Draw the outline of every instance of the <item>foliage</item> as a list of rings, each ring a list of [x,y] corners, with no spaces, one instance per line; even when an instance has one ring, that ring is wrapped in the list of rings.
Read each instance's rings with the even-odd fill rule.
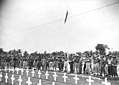
[[[96,48],[95,46],[96,50],[98,50],[99,51],[101,55],[106,55],[106,49],[110,49],[109,48],[107,45],[102,44],[97,44]]]

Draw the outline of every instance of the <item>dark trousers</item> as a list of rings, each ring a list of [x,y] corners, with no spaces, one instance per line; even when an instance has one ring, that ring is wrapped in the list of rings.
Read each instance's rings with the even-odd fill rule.
[[[115,76],[113,77],[118,76],[117,71],[117,66],[112,66],[112,76]]]
[[[59,71],[63,70],[62,69],[62,63],[61,62],[59,63],[58,64]]]
[[[112,65],[108,65],[108,75],[112,75],[113,71],[112,73]]]
[[[79,74],[83,73],[82,72],[82,65],[80,63],[79,68]]]
[[[37,66],[38,70],[41,70],[42,63],[40,62],[38,62]]]
[[[63,71],[64,66],[64,62],[62,62],[61,64],[61,68]]]
[[[105,66],[101,66],[101,76],[103,72],[105,76],[105,73],[106,75]]]
[[[73,63],[72,62],[68,64],[70,64],[70,72],[73,73],[74,71],[73,67]]]
[[[83,70],[85,74],[86,64],[85,62]]]
[[[14,70],[16,68],[17,62],[16,61],[12,61],[14,62]]]
[[[47,61],[46,66],[46,70],[50,69],[49,68],[49,63]]]

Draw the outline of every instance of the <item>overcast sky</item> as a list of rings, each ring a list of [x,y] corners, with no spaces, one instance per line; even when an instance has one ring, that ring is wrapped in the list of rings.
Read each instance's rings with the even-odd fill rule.
[[[1,19],[0,24],[0,47],[1,47],[6,50],[17,49],[28,50],[26,51],[32,52],[36,51],[40,52],[44,52],[45,50],[48,52],[59,51],[61,50],[67,52],[75,52],[80,51],[82,52],[88,50],[94,50],[96,45],[99,43],[106,44],[111,48],[114,50],[118,50],[119,52],[119,44],[118,46],[119,40],[119,3],[101,9],[86,13],[88,11],[119,1],[119,0],[4,0],[6,1],[2,6],[0,18]],[[64,20],[66,13],[67,9],[68,11],[68,18],[66,23],[64,25]]]

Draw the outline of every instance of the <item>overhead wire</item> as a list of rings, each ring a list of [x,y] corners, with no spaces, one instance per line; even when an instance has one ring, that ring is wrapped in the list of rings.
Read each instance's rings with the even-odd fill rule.
[[[112,3],[107,5],[96,8],[85,12],[79,13],[68,17],[70,18],[74,17],[85,14],[91,12],[105,8],[116,4],[119,3],[119,1]]]
[[[6,34],[4,37],[6,37],[15,33],[27,31],[27,30],[30,31],[28,30],[33,30],[35,27],[35,29],[41,27],[54,23],[55,23],[64,19],[65,18],[62,18],[55,20],[42,24],[41,24],[37,26],[28,28],[21,30],[20,30]],[[111,6],[116,4],[119,3],[119,1],[112,3],[107,5],[96,8],[88,11],[76,14],[68,17],[69,18],[71,18],[81,15],[92,12],[98,10]]]

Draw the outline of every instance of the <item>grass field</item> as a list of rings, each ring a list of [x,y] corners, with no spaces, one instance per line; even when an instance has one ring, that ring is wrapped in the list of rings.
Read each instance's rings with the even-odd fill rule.
[[[21,85],[29,85],[27,84],[28,78],[29,76],[32,83],[31,85],[37,85],[39,81],[40,78],[41,80],[42,85],[52,85],[52,82],[55,82],[55,85],[75,85],[75,79],[74,81],[75,74],[67,74],[65,75],[69,78],[66,79],[66,82],[64,82],[64,80],[62,76],[65,74],[61,72],[56,72],[57,77],[56,78],[56,82],[54,79],[54,72],[52,71],[48,71],[49,77],[48,75],[48,79],[46,79],[46,74],[45,76],[46,72],[45,71],[41,71],[41,77],[39,78],[38,72],[39,71],[35,70],[34,78],[32,75],[32,70],[29,70],[29,72],[28,77],[25,69],[22,76],[21,71],[18,72],[18,75],[16,71],[13,73],[12,71],[10,72],[8,71],[4,72],[6,71],[2,71],[2,76],[3,74],[2,81],[1,80],[0,85],[11,85],[12,79],[11,81],[12,74],[14,74],[15,79],[14,81],[14,85],[19,85],[19,81],[18,81],[20,74],[22,79],[23,80]],[[77,82],[78,84],[76,85],[89,85],[89,82],[86,80],[89,79],[88,75],[84,75],[80,74],[82,75],[78,75],[79,80]],[[90,84],[93,85],[105,85],[101,83],[105,80],[103,79],[102,79],[95,77],[91,77],[92,81],[93,80],[95,81]],[[118,79],[116,80],[107,80],[112,83],[110,84],[112,85],[119,85],[119,81]],[[8,73],[8,81],[9,82],[5,83],[5,77],[6,73]]]

